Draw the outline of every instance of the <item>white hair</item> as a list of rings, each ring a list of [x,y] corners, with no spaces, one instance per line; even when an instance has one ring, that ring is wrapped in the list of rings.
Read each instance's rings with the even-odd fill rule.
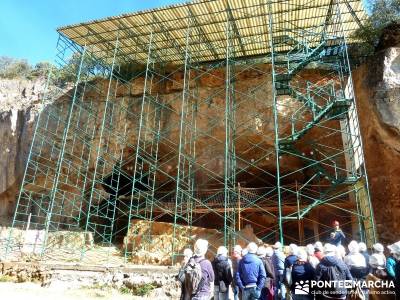
[[[248,252],[254,254],[257,252],[258,246],[257,247],[256,243],[252,242],[250,242],[247,247]]]
[[[245,255],[249,253],[247,252],[249,252],[247,248],[243,248],[245,249],[242,249],[242,254],[241,252],[242,256],[246,256]]]
[[[228,252],[228,250],[225,246],[222,246],[218,247],[217,251],[217,255],[227,256]]]
[[[194,247],[194,251],[195,255],[200,256],[204,256],[206,253],[208,249],[208,241],[203,239],[198,239],[195,243]]]

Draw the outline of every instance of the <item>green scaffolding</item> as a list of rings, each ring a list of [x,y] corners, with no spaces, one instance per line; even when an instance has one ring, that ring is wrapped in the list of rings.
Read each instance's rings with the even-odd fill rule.
[[[225,10],[211,15],[220,19],[222,40],[214,44],[208,40],[203,24],[211,19],[208,15],[198,16],[188,3],[185,16],[176,21],[178,27],[184,28],[184,43],[177,42],[168,28],[154,15],[150,33],[134,37],[146,59],[126,51],[125,36],[133,37],[130,29],[122,25],[114,31],[116,39],[103,42],[108,56],[103,58],[92,38],[98,34],[88,30],[83,43],[78,44],[62,33],[59,37],[55,62],[59,72],[69,72],[75,84],[66,92],[64,86],[57,94],[49,87],[43,99],[44,107],[37,119],[33,139],[6,249],[6,255],[22,256],[21,243],[14,232],[36,230],[34,254],[44,260],[78,261],[98,264],[128,262],[139,249],[152,250],[157,239],[152,226],[162,221],[171,225],[170,255],[168,263],[175,263],[184,248],[192,246],[198,226],[211,229],[205,237],[211,241],[211,254],[221,245],[229,246],[250,241],[242,230],[247,225],[251,225],[255,235],[265,243],[282,242],[309,243],[329,235],[330,221],[319,217],[321,207],[328,218],[342,221],[345,232],[371,244],[376,238],[345,34],[340,2],[330,1],[324,22],[306,27],[296,27],[292,21],[294,11],[303,6],[295,1],[288,1],[287,8],[278,14],[272,12],[278,1],[268,1],[246,7],[246,14],[226,1]],[[239,16],[247,19],[263,16],[260,26],[267,31],[268,35],[241,36],[238,21]],[[257,55],[247,55],[246,46],[264,44],[270,51]],[[205,52],[224,53],[224,59],[203,61]],[[248,74],[257,74],[249,88],[241,83]],[[180,63],[174,63],[164,41],[168,41]],[[221,83],[205,90],[202,82],[212,79]],[[307,73],[312,68],[320,70],[318,78],[310,78]],[[286,167],[288,161],[296,161],[296,169]],[[309,7],[318,6],[318,0],[308,2]],[[125,68],[135,65],[127,77]],[[141,221],[145,221],[147,227],[141,230]]]

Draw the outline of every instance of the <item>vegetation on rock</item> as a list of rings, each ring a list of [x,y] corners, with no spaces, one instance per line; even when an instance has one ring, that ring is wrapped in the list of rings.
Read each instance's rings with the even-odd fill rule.
[[[400,28],[400,0],[367,0],[367,6],[369,13],[368,19],[362,24],[364,25],[354,32],[353,37],[360,41],[362,45],[358,45],[351,51],[357,51],[357,56],[367,56],[374,53],[379,43],[382,34],[385,28],[386,28],[392,24],[398,23]]]

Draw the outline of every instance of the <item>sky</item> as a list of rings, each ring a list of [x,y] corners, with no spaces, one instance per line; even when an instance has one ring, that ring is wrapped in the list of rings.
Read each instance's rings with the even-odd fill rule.
[[[172,4],[186,2],[182,0],[0,0],[0,56],[7,56],[20,59],[27,59],[29,63],[34,64],[43,61],[47,61],[52,62],[55,56],[55,51],[58,35],[55,28],[62,26],[125,13]]]

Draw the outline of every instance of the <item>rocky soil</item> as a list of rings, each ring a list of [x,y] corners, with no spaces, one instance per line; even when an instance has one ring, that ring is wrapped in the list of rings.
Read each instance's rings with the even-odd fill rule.
[[[29,294],[34,297],[30,299],[54,299],[55,296],[59,299],[89,299],[101,297],[107,299],[179,299],[180,288],[178,282],[174,279],[178,271],[178,268],[154,267],[149,266],[143,267],[137,266],[133,268],[121,268],[120,270],[103,268],[96,268],[73,266],[67,266],[27,264],[22,264],[0,263],[0,291],[7,287],[12,288],[6,292],[14,298]]]

